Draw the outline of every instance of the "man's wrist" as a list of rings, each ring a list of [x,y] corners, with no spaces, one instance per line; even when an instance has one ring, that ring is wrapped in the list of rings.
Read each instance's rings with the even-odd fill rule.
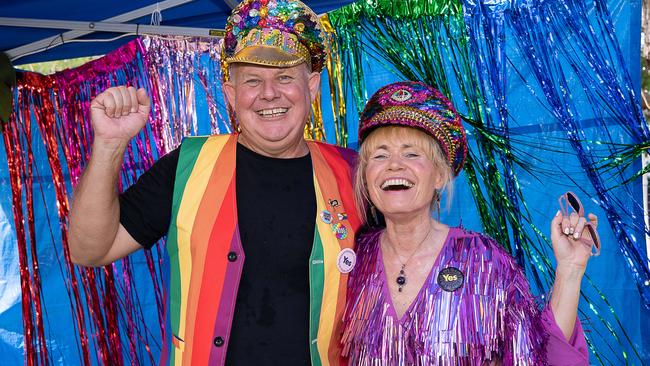
[[[118,163],[121,165],[126,148],[128,144],[128,141],[116,140],[107,140],[97,139],[93,141],[91,152],[91,159],[99,163]]]

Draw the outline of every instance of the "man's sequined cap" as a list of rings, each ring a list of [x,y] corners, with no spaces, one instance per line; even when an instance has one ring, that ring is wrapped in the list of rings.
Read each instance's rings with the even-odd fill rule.
[[[279,67],[291,67],[306,62],[312,71],[320,72],[324,65],[326,57],[326,37],[318,17],[312,10],[300,1],[278,0],[245,0],[235,7],[227,22],[222,58],[229,64],[234,63],[248,63]]]

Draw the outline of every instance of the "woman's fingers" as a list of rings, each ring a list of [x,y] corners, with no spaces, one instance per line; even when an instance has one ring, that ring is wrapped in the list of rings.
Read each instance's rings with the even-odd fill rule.
[[[563,217],[561,213],[561,211],[558,211],[551,221],[551,234],[552,240],[556,240],[559,236],[563,235],[562,229],[562,225]]]
[[[574,228],[574,233],[573,231],[572,238],[575,240],[579,240],[583,234],[583,231],[587,222],[585,218],[584,217],[580,217]]]
[[[580,218],[577,213],[573,212],[568,216],[564,216],[562,222],[562,232],[566,235],[573,235],[575,232],[575,228],[578,223]]]
[[[567,216],[562,216],[561,223],[561,230],[564,235],[572,237],[574,240],[578,240],[583,234],[583,231],[587,222],[587,221],[584,217],[580,217],[577,213],[573,212]],[[590,223],[596,227],[598,221],[596,215],[589,214]]]
[[[566,235],[569,235],[570,233],[570,220],[569,216],[563,215],[562,218],[561,225],[562,233]]]
[[[588,217],[590,221],[595,230],[597,228],[598,224],[598,219],[597,215],[593,214],[594,213],[590,213],[589,212]]]

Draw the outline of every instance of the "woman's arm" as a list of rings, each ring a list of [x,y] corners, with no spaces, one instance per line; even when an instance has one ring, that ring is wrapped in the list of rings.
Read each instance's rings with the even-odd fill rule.
[[[576,321],[581,284],[588,260],[591,256],[591,247],[580,241],[581,236],[590,234],[583,232],[587,220],[574,213],[567,217],[558,212],[551,222],[551,238],[557,263],[555,280],[550,303],[554,318],[567,341],[572,337]],[[591,213],[589,217],[593,225],[597,225],[597,217]]]

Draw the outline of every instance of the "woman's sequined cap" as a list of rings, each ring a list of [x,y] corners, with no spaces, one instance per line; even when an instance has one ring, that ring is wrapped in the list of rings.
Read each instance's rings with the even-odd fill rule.
[[[360,118],[359,133],[359,143],[361,144],[371,131],[381,126],[405,126],[419,129],[427,133],[438,142],[450,165],[455,175],[459,174],[464,164],[467,153],[467,142],[465,132],[459,115],[449,100],[444,95],[434,88],[421,82],[407,81],[390,84],[379,89],[368,101]]]

